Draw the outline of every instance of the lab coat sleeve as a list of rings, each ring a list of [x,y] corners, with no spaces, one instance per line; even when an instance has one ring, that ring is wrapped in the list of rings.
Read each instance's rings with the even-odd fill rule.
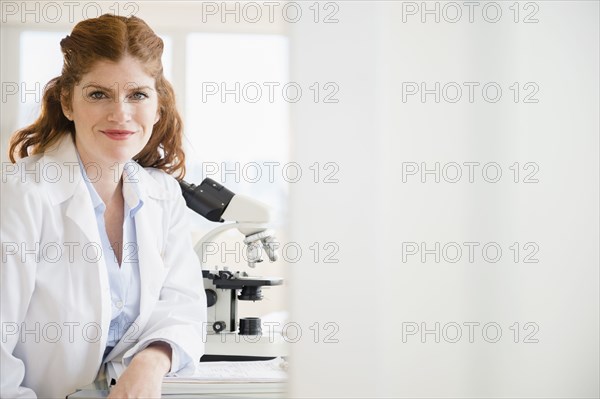
[[[136,345],[126,352],[123,357],[124,364],[128,365],[135,354],[154,341],[162,341],[170,344],[173,351],[173,358],[171,372],[183,375],[192,374],[204,351],[205,331],[207,315],[206,299],[200,262],[193,249],[191,233],[188,223],[188,210],[177,181],[171,177],[166,175],[161,178],[167,179],[166,184],[171,195],[170,204],[165,210],[169,222],[165,232],[166,240],[164,247],[163,260],[168,270],[157,304],[149,320]]]
[[[31,339],[31,334],[23,337],[20,331],[34,290],[37,267],[36,256],[39,256],[39,246],[41,234],[42,208],[41,199],[37,191],[30,184],[20,181],[18,175],[9,175],[3,174],[1,186],[0,217],[0,230],[2,262],[0,267],[0,323],[2,335],[0,345],[0,398],[35,398],[36,394],[30,389],[22,386],[25,375],[25,366],[23,361],[14,355],[14,350],[22,337]]]

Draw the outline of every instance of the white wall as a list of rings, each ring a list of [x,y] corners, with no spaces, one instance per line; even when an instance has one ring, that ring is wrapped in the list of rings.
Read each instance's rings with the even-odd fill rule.
[[[464,14],[462,21],[435,23],[431,14],[423,24],[419,17],[402,14],[421,2],[340,2],[337,24],[298,23],[292,26],[292,79],[300,81],[336,81],[339,87],[339,104],[299,103],[293,109],[294,159],[301,163],[333,161],[340,165],[339,183],[327,185],[308,182],[292,186],[292,237],[299,241],[335,241],[339,246],[339,264],[316,264],[308,260],[292,267],[292,317],[303,326],[326,321],[338,323],[337,344],[314,343],[311,329],[293,348],[293,397],[597,397],[599,393],[598,297],[598,113],[599,27],[597,2],[547,2],[520,8],[519,24],[513,21],[512,3],[497,3],[504,13],[497,24],[484,21],[479,4],[471,24]],[[469,162],[498,163],[504,175],[496,184],[483,180],[480,165],[473,183],[468,182],[464,165],[462,179],[458,183],[420,181],[418,174],[402,181],[402,162],[443,164]],[[402,99],[402,82],[427,82],[429,89],[436,82],[481,82],[473,103],[468,102],[466,88],[461,101],[435,103],[431,94],[422,103],[417,96]],[[479,242],[472,264],[466,254],[454,264],[452,251],[436,263],[430,254],[424,262],[417,256],[402,257],[402,242],[441,244]],[[538,84],[537,103],[515,103],[509,88],[514,82]],[[494,81],[503,89],[503,97],[495,104],[482,99],[481,86]],[[415,325],[432,329],[440,322],[440,343],[433,334],[402,337],[402,328]],[[491,241],[503,250],[502,258],[494,264],[482,258],[481,247]],[[503,332],[497,343],[486,343],[481,330],[486,323],[497,323]],[[536,163],[538,183],[523,184],[525,162]],[[520,183],[513,183],[512,163],[521,162]],[[514,263],[511,244],[520,242],[519,263]],[[533,12],[539,23],[525,25],[521,19]],[[472,344],[468,339],[468,322],[476,323]],[[522,262],[535,247],[537,263]],[[453,344],[457,325],[462,328],[463,337]],[[518,343],[514,342],[515,321],[519,323]],[[495,329],[489,329],[485,338],[494,340]],[[538,343],[524,343],[526,337]]]

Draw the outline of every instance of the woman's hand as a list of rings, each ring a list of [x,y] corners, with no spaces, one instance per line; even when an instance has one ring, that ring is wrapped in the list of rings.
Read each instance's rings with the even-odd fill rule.
[[[111,390],[108,399],[136,398],[161,398],[161,393],[162,379],[170,369],[172,350],[168,344],[161,342],[154,342],[135,356],[129,365],[122,374],[117,383]]]

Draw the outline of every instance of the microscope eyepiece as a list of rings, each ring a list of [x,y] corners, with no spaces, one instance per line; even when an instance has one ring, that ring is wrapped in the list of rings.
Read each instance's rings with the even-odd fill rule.
[[[225,211],[231,200],[236,194],[210,178],[205,178],[200,185],[191,184],[183,180],[179,181],[182,191],[182,193],[188,207],[202,216],[211,221],[220,222],[224,221],[221,217]]]

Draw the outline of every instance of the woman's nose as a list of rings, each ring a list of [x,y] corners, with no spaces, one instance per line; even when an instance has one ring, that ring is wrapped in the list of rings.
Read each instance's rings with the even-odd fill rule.
[[[131,119],[132,112],[131,108],[131,104],[124,99],[120,99],[114,102],[113,101],[108,117],[109,121],[114,122],[122,123],[130,121]]]

